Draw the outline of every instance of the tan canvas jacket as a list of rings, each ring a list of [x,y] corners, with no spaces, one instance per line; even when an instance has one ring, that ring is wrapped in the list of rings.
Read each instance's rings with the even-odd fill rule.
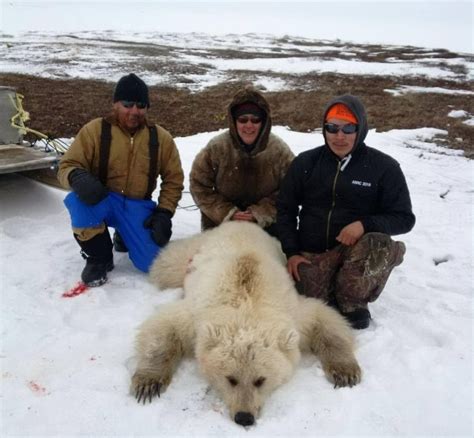
[[[137,131],[133,137],[128,133],[120,128],[115,121],[107,119],[111,122],[111,142],[109,162],[106,186],[112,191],[134,199],[144,199],[147,190],[149,166],[149,130],[146,126]],[[158,200],[159,206],[167,209],[174,213],[182,194],[184,177],[178,150],[172,137],[165,129],[157,125],[159,147],[157,169],[161,182]],[[60,161],[58,176],[60,183],[66,188],[70,189],[68,178],[70,172],[76,168],[82,168],[97,176],[99,171],[99,157],[101,129],[101,118],[97,118],[88,123],[81,129],[68,150]]]

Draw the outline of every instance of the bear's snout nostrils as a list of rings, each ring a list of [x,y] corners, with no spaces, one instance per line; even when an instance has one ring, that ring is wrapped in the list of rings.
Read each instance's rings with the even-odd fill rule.
[[[237,412],[234,418],[234,421],[238,424],[244,426],[249,426],[254,424],[255,420],[254,415],[248,412],[244,412],[241,411]]]

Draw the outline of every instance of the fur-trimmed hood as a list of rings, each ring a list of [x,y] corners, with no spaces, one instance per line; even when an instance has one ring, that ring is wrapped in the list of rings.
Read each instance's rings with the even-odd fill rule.
[[[229,131],[234,147],[241,150],[244,148],[237,132],[236,123],[233,115],[233,111],[235,107],[243,103],[250,102],[255,104],[266,114],[262,121],[262,127],[254,147],[250,153],[252,155],[259,153],[267,147],[268,140],[272,125],[270,108],[268,103],[262,94],[256,90],[253,86],[247,86],[236,93],[228,107],[228,111]]]

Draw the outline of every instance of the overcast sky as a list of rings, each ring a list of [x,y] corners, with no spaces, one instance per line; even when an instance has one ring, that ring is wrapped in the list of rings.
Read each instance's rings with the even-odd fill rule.
[[[260,32],[278,35],[290,35],[328,39],[340,39],[345,41],[415,45],[425,47],[439,47],[461,52],[473,52],[473,7],[471,1],[388,1],[384,0],[370,1],[317,1],[305,2],[245,1],[233,2],[222,0],[218,2],[192,1],[103,1],[33,1],[1,0],[0,20],[3,32],[12,34],[32,30],[66,31],[105,30],[177,32],[203,32],[214,34]]]

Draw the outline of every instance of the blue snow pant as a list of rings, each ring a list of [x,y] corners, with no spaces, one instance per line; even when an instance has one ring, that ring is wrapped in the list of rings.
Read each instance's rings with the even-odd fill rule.
[[[144,272],[148,272],[154,258],[158,255],[160,248],[153,240],[149,229],[144,228],[143,223],[152,213],[156,206],[155,201],[131,199],[117,193],[110,192],[108,196],[96,205],[88,205],[82,202],[75,193],[71,192],[65,197],[64,202],[70,214],[73,227],[82,228],[95,227],[104,223],[108,226],[116,229],[120,234],[129,252],[129,258],[138,269]]]

